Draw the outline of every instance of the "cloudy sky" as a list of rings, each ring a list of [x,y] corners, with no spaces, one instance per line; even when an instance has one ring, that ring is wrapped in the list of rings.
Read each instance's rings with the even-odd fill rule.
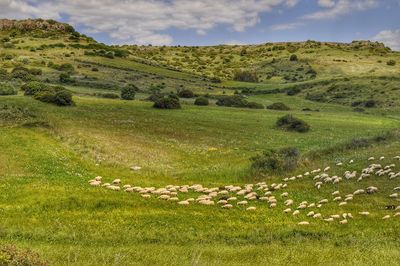
[[[346,42],[363,39],[382,41],[393,49],[400,50],[400,0],[84,0],[0,0],[0,18],[50,18],[69,23],[82,32],[102,42],[113,44],[194,45],[233,44],[242,44],[284,41],[298,41],[310,39],[324,41],[337,41]]]

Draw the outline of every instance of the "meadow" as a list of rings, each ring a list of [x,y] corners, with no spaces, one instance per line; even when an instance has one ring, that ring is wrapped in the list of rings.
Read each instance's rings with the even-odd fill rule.
[[[399,54],[374,43],[335,44],[310,42],[269,44],[252,46],[180,47],[118,47],[130,52],[127,57],[106,58],[98,55],[100,49],[75,48],[79,45],[100,45],[82,35],[74,42],[68,34],[58,33],[50,37],[36,36],[30,32],[13,36],[14,45],[0,51],[4,80],[19,90],[16,95],[0,96],[0,246],[10,244],[33,250],[51,265],[319,265],[397,265],[400,258],[400,224],[394,210],[386,207],[399,205],[398,199],[389,197],[399,185],[398,178],[374,175],[359,181],[355,178],[317,188],[311,175],[292,181],[283,181],[288,177],[301,175],[314,169],[329,167],[329,175],[344,176],[345,171],[360,171],[372,163],[387,165],[395,172],[400,172],[400,162],[394,157],[400,155],[400,117],[398,81],[399,65],[389,66],[385,62],[390,59],[399,60]],[[156,195],[144,199],[140,194],[89,186],[88,181],[102,175],[104,183],[121,178],[121,185],[152,187],[178,186],[200,184],[207,188],[231,185],[287,183],[287,188],[271,192],[279,202],[274,209],[262,200],[249,201],[249,206],[234,205],[232,209],[224,209],[218,204],[209,206],[198,204],[180,205],[175,201],[160,200]],[[43,73],[35,78],[47,84],[63,86],[72,93],[75,105],[62,107],[39,101],[30,96],[24,96],[20,88],[26,81],[11,77],[14,67],[41,68]],[[252,171],[250,158],[270,149],[278,149],[295,146],[301,154],[301,162],[295,170],[260,175]],[[195,98],[180,99],[182,109],[170,110],[153,108],[153,103],[145,99],[154,93],[155,85],[164,95],[185,88],[210,99],[210,106],[194,106]],[[286,207],[282,202],[289,198],[294,200],[293,211],[301,201],[317,203],[324,198],[330,200],[320,208],[309,208],[326,218],[334,214],[353,213],[347,224],[306,217],[308,210],[301,211],[298,216],[283,211]],[[280,101],[291,108],[285,111],[216,106],[217,97],[237,95],[266,106]],[[284,131],[276,126],[276,120],[288,113],[307,122],[311,129],[306,133]],[[302,80],[284,80],[283,75],[300,76],[286,60],[293,53],[297,54],[303,67],[313,67],[318,76]],[[277,76],[267,80],[262,75],[258,83],[232,80],[235,71],[246,67],[267,76],[273,68]],[[343,195],[375,185],[378,193],[357,195],[343,207],[333,200],[332,192],[338,190]],[[98,95],[110,92],[120,95],[120,88],[132,82],[139,88],[135,100],[107,99]],[[72,65],[74,82],[63,83],[58,79],[62,72],[49,65],[50,61],[59,65],[67,63]],[[374,88],[376,105],[356,112],[353,102],[370,100]],[[191,190],[188,194],[178,193],[179,201],[200,195]],[[36,48],[60,42],[68,44],[64,47]],[[288,96],[287,88],[300,88],[296,95]],[[308,95],[323,93],[325,100],[316,100]],[[100,46],[109,52],[116,47]],[[248,206],[256,207],[256,211],[245,211]],[[361,216],[361,211],[368,211],[371,215]],[[11,36],[11,32],[0,32],[3,36]],[[358,145],[360,139],[372,141]],[[302,221],[309,221],[309,225],[298,225]],[[271,65],[272,57],[280,59]],[[288,191],[288,198],[280,195]],[[391,219],[381,219],[389,214]]]

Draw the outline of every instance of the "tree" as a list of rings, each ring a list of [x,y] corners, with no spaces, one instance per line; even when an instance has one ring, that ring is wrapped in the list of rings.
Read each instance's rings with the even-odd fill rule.
[[[136,91],[138,91],[138,88],[133,84],[129,84],[121,89],[121,99],[126,100],[133,100],[135,97]]]

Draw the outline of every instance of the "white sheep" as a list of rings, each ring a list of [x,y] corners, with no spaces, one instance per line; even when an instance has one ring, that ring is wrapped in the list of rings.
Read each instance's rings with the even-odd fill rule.
[[[392,216],[389,215],[384,216],[382,219],[384,219],[385,220],[390,218]]]
[[[371,214],[367,211],[366,211],[359,212],[360,215],[367,216]]]
[[[309,225],[309,222],[305,221],[302,221],[297,224],[299,225]]]
[[[257,208],[253,206],[251,207],[246,208],[247,211],[255,211],[256,209]]]
[[[222,208],[227,209],[229,209],[233,207],[233,205],[231,204],[226,204],[222,206]]]
[[[341,224],[347,224],[348,222],[348,220],[344,219],[339,222]]]

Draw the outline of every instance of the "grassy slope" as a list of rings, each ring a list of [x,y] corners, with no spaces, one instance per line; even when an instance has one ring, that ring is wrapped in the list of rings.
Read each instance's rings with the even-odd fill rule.
[[[50,48],[33,52],[29,48],[62,41],[71,43],[64,35],[53,39],[19,37],[21,49],[1,49],[0,55],[13,54],[15,59],[1,61],[0,65],[10,70],[29,58],[28,67],[41,67],[45,73],[42,77],[56,83],[60,72],[42,65],[40,61],[60,63],[68,62],[74,64],[78,81],[90,84],[68,87],[75,92],[76,107],[60,108],[38,102],[22,95],[1,97],[0,105],[27,107],[27,112],[13,111],[13,116],[3,116],[0,110],[0,243],[14,243],[35,249],[55,265],[200,264],[230,265],[279,264],[324,264],[395,265],[399,258],[399,224],[397,218],[382,222],[381,217],[392,212],[384,210],[384,205],[397,203],[387,197],[399,181],[376,177],[359,182],[347,181],[336,186],[328,185],[317,191],[310,179],[291,183],[287,190],[297,203],[303,200],[316,201],[326,197],[331,199],[330,193],[338,188],[345,194],[375,184],[381,190],[375,195],[362,195],[343,208],[331,202],[319,211],[324,215],[351,211],[356,217],[345,226],[315,221],[308,227],[297,227],[297,222],[306,219],[304,212],[297,218],[282,213],[282,204],[271,210],[264,204],[256,202],[257,212],[249,213],[240,208],[227,211],[216,206],[210,207],[197,205],[183,206],[155,199],[145,200],[138,196],[89,187],[86,180],[101,174],[107,181],[120,177],[123,182],[143,186],[157,186],[201,183],[206,186],[215,186],[258,182],[248,172],[249,158],[267,148],[293,145],[303,152],[322,149],[362,136],[371,136],[399,128],[400,111],[398,107],[369,109],[365,114],[354,113],[350,107],[308,101],[298,96],[290,97],[282,94],[249,96],[251,100],[266,104],[282,101],[294,109],[288,112],[193,106],[189,99],[179,111],[152,110],[150,103],[138,101],[128,102],[83,96],[109,90],[131,81],[146,90],[151,84],[166,83],[166,90],[175,90],[181,86],[203,93],[219,94],[235,87],[256,87],[261,90],[283,88],[297,84],[347,77],[353,80],[398,74],[400,65],[398,53],[386,53],[358,50],[351,46],[341,49],[325,44],[318,48],[301,47],[295,51],[301,60],[306,60],[318,73],[316,80],[295,83],[282,81],[279,77],[256,84],[231,81],[231,75],[238,68],[257,68],[274,58],[287,58],[292,52],[285,50],[268,51],[268,45],[242,47],[234,46],[208,47],[187,51],[185,47],[178,48],[142,47],[126,59],[84,56],[82,48]],[[400,142],[394,141],[366,149],[329,154],[309,163],[310,169],[355,159],[355,164],[343,168],[333,167],[332,172],[341,176],[345,170],[359,170],[367,165],[366,157],[384,155],[389,158],[399,154]],[[313,130],[308,134],[286,133],[274,128],[275,118],[291,112],[311,124]],[[200,75],[213,76],[217,73],[225,80],[220,84],[213,84],[202,79]],[[386,97],[397,97],[396,83],[385,88]],[[371,211],[371,217],[362,218],[355,215],[361,210]],[[131,165],[143,166],[143,170],[136,172],[128,170]],[[38,127],[22,126],[27,122],[41,121]],[[356,97],[361,99],[371,91],[367,85],[365,90]],[[267,183],[280,182],[282,177],[269,177]],[[398,60],[395,67],[385,65],[388,59]],[[176,64],[185,54],[189,57],[182,65]],[[316,87],[310,92],[321,92],[327,88]],[[301,112],[306,107],[321,112]],[[210,64],[212,50],[218,53]],[[166,69],[163,64],[184,72]],[[247,55],[239,56],[244,47]],[[97,67],[100,71],[92,72],[91,67]],[[387,158],[385,165],[393,162]]]
[[[249,156],[266,147],[294,144],[305,150],[326,146],[352,138],[361,131],[367,135],[398,127],[398,123],[392,119],[373,115],[357,114],[342,107],[333,112],[333,106],[322,104],[317,106],[322,112],[302,117],[312,124],[314,132],[304,135],[283,133],[272,128],[272,123],[280,112],[223,108],[201,108],[185,106],[182,111],[163,112],[151,109],[148,103],[86,98],[77,98],[77,107],[63,109],[43,104],[22,96],[2,97],[2,103],[25,106],[35,113],[38,120],[48,121],[52,129],[16,127],[10,123],[0,128],[1,162],[0,170],[2,195],[0,205],[2,218],[0,223],[1,241],[34,248],[55,264],[95,265],[153,263],[160,264],[183,263],[230,264],[279,263],[335,264],[339,258],[341,263],[362,264],[391,263],[399,258],[397,233],[399,229],[397,220],[381,222],[380,217],[390,212],[381,209],[389,202],[386,196],[397,183],[383,178],[375,178],[358,183],[354,181],[341,183],[338,188],[344,193],[375,184],[381,189],[377,195],[359,197],[346,207],[338,208],[336,204],[330,203],[320,211],[325,215],[346,211],[356,213],[362,209],[371,211],[371,217],[365,218],[358,217],[346,226],[316,222],[308,228],[300,228],[295,224],[304,218],[304,213],[298,219],[282,213],[283,205],[272,210],[260,202],[256,213],[249,213],[239,209],[229,211],[221,210],[218,206],[210,207],[196,205],[185,207],[155,199],[145,200],[136,195],[117,193],[89,187],[85,181],[96,175],[101,175],[108,180],[120,176],[124,182],[139,185],[191,184],[200,182],[206,186],[250,182],[243,169]],[[394,142],[387,145],[341,154],[326,155],[320,162],[313,162],[313,166],[325,166],[339,160],[356,159],[356,165],[346,167],[356,169],[367,164],[366,156],[397,155],[400,143]],[[315,201],[328,196],[336,187],[328,186],[318,191],[313,188],[311,179],[290,184],[287,190],[297,202],[303,200]],[[138,173],[127,170],[133,163],[145,167]],[[304,104],[301,99],[297,103],[290,98],[296,109]],[[280,177],[268,179],[268,183],[280,182]],[[207,147],[219,147],[219,151],[209,152]],[[341,174],[345,169],[334,168],[334,172]],[[105,159],[96,167],[99,158]],[[290,97],[278,99],[284,102]]]

